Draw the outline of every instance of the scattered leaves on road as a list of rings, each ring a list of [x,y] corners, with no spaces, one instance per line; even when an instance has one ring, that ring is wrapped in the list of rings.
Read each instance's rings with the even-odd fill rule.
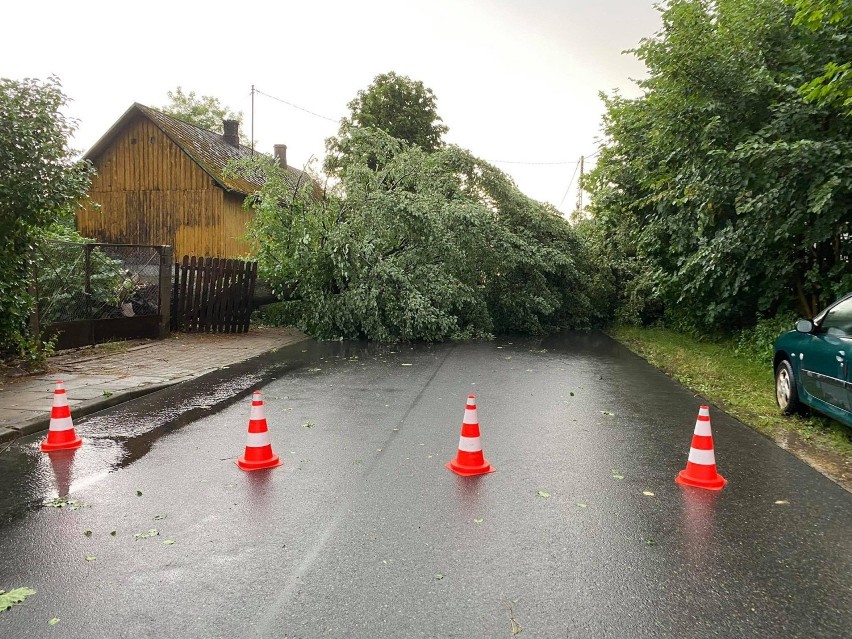
[[[92,535],[93,534],[91,530],[87,530],[82,534],[87,537],[91,537]]]
[[[517,636],[522,632],[522,628],[515,618],[515,614],[513,610],[513,605],[517,603],[518,599],[510,601],[506,601],[502,602],[507,609],[510,622],[510,628],[512,636]]]
[[[647,545],[652,546],[656,545],[656,541],[654,539],[650,538],[648,538],[647,541]]]
[[[413,364],[411,363],[402,363],[401,366],[413,366]]]
[[[59,623],[60,619],[55,617],[48,621],[48,625],[54,626],[55,625]]]
[[[87,555],[85,558],[85,560],[89,562],[97,560],[96,559],[96,557],[92,555]]]
[[[540,490],[537,494],[541,497],[544,498],[550,498],[551,496],[551,494],[545,491]]]
[[[609,411],[602,410],[601,413],[602,414],[608,416],[615,416],[615,414]]]
[[[444,577],[444,575],[439,573],[435,574],[435,579],[438,580],[442,580]]]
[[[137,490],[136,492],[136,496],[139,497],[141,497],[143,493],[142,492],[141,490]]]
[[[153,518],[153,520],[158,520],[156,521],[163,520],[168,516],[165,514],[156,514]]]
[[[790,501],[786,500],[778,500],[773,503],[776,505],[788,505]]]
[[[645,496],[654,497],[655,495],[655,493],[645,490],[647,491],[643,491],[643,495]]]
[[[314,428],[315,426],[314,422],[308,421],[302,425],[304,426],[302,427],[309,429]]]
[[[117,534],[117,530],[112,530],[110,533],[111,536],[116,536]]]
[[[483,518],[477,518],[473,520],[473,523],[477,524],[481,524],[483,522]]]
[[[102,394],[103,394],[104,397],[108,398],[112,396],[113,394],[112,392],[104,390]]]
[[[587,504],[586,503],[578,502],[577,505],[578,507],[583,508],[587,508]]]
[[[134,539],[143,539],[158,536],[160,532],[156,529],[153,528],[146,531],[141,532],[134,535]]]
[[[176,542],[173,541],[175,540],[167,539],[162,542],[163,545],[172,545]]]
[[[57,497],[45,503],[48,505],[57,508],[67,508],[70,510],[76,510],[88,506],[86,503],[80,500],[71,499],[67,497]]]
[[[36,593],[36,590],[25,587],[21,587],[7,592],[4,590],[0,589],[0,611],[4,611],[12,608],[12,606],[21,604],[28,597]]]
[[[573,397],[575,396],[574,392],[570,392],[569,394],[572,398]]]
[[[618,472],[619,471],[613,470],[613,472],[612,477],[619,480],[623,480],[624,478],[625,477]]]

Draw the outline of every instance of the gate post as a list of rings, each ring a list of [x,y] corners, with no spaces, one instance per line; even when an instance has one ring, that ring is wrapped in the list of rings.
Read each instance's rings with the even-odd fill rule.
[[[169,335],[170,327],[171,304],[172,288],[173,256],[173,248],[167,245],[159,247],[160,264],[159,267],[159,338],[164,339]]]

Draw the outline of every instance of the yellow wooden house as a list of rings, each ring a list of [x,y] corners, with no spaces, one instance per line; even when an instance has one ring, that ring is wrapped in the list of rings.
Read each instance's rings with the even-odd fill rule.
[[[252,149],[239,143],[238,120],[225,120],[223,135],[208,131],[136,102],[124,114],[84,156],[94,164],[97,173],[92,182],[88,202],[77,212],[77,230],[84,236],[108,243],[172,245],[176,259],[186,255],[233,258],[249,255],[251,248],[245,238],[247,225],[253,213],[243,207],[246,196],[257,191],[262,185],[249,179],[223,176],[228,161],[252,154]],[[295,186],[311,181],[307,174],[286,165],[286,145],[275,145],[275,157],[286,170],[288,179]]]

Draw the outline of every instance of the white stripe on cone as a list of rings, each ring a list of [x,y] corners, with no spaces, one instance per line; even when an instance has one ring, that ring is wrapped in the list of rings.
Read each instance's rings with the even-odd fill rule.
[[[696,422],[694,433],[695,435],[706,436],[712,436],[711,425],[709,421],[700,421],[700,420]]]
[[[49,431],[61,431],[70,430],[74,428],[72,418],[70,417],[63,418],[52,418],[49,424]]]
[[[63,407],[68,405],[67,393],[63,392],[64,393],[54,393],[54,397],[53,404],[54,407]]]
[[[463,423],[468,424],[478,424],[476,408],[473,408],[466,408],[463,420]]]
[[[715,465],[715,458],[713,449],[709,450],[698,449],[691,447],[688,460],[690,462],[701,465]]]
[[[482,450],[481,441],[481,437],[469,437],[461,436],[460,439],[458,449],[465,452],[478,452]]]
[[[264,409],[263,404],[258,405],[252,404],[250,414],[250,420],[254,421],[265,420],[265,413]]]
[[[268,430],[267,432],[255,433],[248,433],[246,447],[261,447],[271,444]]]

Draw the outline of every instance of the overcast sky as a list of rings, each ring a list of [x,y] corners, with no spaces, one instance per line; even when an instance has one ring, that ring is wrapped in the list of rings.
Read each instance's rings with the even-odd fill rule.
[[[594,153],[603,109],[597,93],[620,88],[624,95],[637,95],[632,79],[642,77],[644,68],[633,56],[621,53],[659,30],[660,17],[650,0],[317,0],[294,2],[151,0],[143,3],[25,0],[4,6],[5,29],[0,41],[0,76],[12,78],[58,76],[72,102],[68,113],[80,121],[74,147],[84,151],[93,145],[133,102],[161,108],[167,101],[167,91],[178,87],[218,97],[224,105],[244,113],[244,127],[251,127],[251,87],[322,116],[318,117],[261,94],[255,97],[254,135],[260,149],[271,152],[273,143],[287,143],[289,164],[300,167],[312,156],[322,160],[325,138],[336,133],[339,119],[347,114],[346,104],[379,73],[393,71],[423,82],[437,97],[438,110],[449,130],[446,139],[507,171],[526,194],[570,212],[577,202],[576,183],[568,189],[579,156]]]

